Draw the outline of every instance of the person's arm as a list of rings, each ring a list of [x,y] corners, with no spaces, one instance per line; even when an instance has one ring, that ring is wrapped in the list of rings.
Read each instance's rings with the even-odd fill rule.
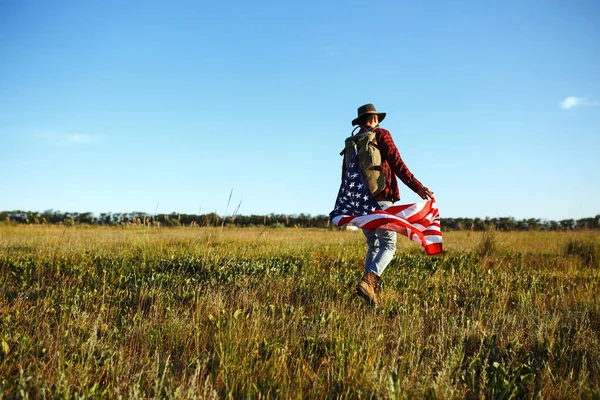
[[[420,181],[415,178],[402,159],[389,131],[382,129],[380,129],[377,141],[379,149],[383,158],[387,160],[394,175],[395,175],[407,186],[421,197],[426,200],[433,197],[433,193],[428,188],[424,187]]]

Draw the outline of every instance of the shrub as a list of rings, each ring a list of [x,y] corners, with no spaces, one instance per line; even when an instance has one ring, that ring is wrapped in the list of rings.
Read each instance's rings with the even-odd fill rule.
[[[596,243],[590,240],[586,240],[575,238],[571,238],[565,246],[565,254],[568,256],[576,256],[580,258],[584,263],[586,265],[590,267],[598,267],[599,262],[600,258],[600,246]]]
[[[497,239],[496,234],[496,229],[494,225],[490,225],[487,230],[483,232],[481,240],[477,246],[475,251],[478,256],[482,258],[493,254],[497,251],[498,247]]]

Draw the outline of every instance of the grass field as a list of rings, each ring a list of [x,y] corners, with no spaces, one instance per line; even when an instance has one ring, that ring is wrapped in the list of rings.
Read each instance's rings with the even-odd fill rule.
[[[420,247],[400,237],[397,255],[383,276],[379,308],[369,308],[353,292],[362,272],[362,262],[366,249],[362,233],[303,229],[226,228],[71,227],[33,226],[0,226],[0,398],[72,398],[76,397],[141,398],[486,398],[600,398],[600,232],[562,232],[501,233],[448,232],[444,236],[446,255],[427,258]]]

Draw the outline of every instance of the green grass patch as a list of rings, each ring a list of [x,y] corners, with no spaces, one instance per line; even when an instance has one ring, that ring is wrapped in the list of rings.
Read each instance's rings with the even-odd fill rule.
[[[490,231],[483,236],[461,232],[445,234],[446,255],[428,258],[407,240],[399,242],[396,256],[382,277],[379,309],[369,308],[353,291],[361,275],[366,246],[361,233],[300,229],[143,228],[19,227],[0,227],[0,397],[63,398],[85,397],[106,398],[466,398],[594,398],[600,396],[600,314],[597,233],[510,233]]]

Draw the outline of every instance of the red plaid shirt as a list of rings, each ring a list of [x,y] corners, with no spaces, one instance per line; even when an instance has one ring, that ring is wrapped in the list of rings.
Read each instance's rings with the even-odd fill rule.
[[[400,193],[397,181],[396,176],[401,179],[403,183],[415,192],[417,192],[424,186],[414,176],[410,171],[402,159],[389,131],[383,128],[375,127],[377,146],[380,151],[382,158],[382,168],[384,172],[386,180],[386,186],[384,190],[375,196],[375,200],[390,200],[393,202],[400,200]],[[364,131],[363,127],[360,132]]]

